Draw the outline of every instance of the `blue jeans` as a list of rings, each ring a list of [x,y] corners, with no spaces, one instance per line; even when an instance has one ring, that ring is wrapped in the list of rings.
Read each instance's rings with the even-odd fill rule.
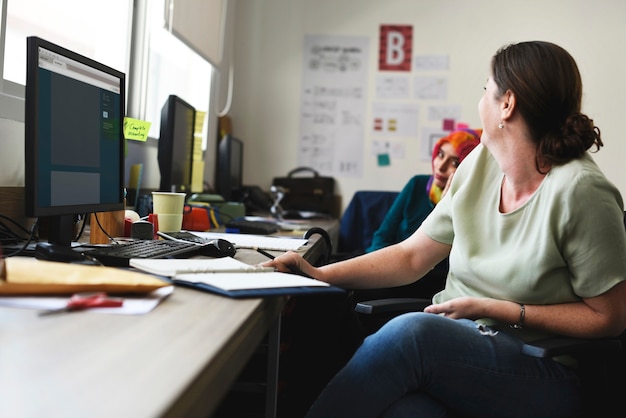
[[[493,330],[466,319],[454,320],[437,315],[418,312],[401,315],[391,320],[377,332],[366,339],[349,362],[329,383],[307,414],[307,418],[353,417],[508,417],[574,417],[580,409],[580,383],[574,371],[551,359],[537,359],[520,353],[523,341],[510,333]]]

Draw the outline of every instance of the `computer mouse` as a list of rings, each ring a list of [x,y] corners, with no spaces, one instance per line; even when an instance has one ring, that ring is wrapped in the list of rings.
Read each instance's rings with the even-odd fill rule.
[[[227,240],[223,239],[215,239],[199,246],[198,255],[201,255],[218,258],[223,257],[233,257],[236,253],[236,248],[232,243]]]

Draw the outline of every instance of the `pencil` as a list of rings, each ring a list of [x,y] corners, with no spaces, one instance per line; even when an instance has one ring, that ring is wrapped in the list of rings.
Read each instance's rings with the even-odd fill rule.
[[[289,267],[289,270],[294,274],[300,275],[315,280],[315,278],[314,278],[295,267]],[[261,248],[255,247],[254,248],[255,250],[261,254],[273,260],[276,257]]]
[[[276,257],[266,251],[260,248],[256,247],[254,249],[261,254],[273,260]]]

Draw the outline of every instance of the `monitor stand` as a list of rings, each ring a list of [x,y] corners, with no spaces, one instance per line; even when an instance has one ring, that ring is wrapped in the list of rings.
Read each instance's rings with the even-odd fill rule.
[[[35,257],[43,260],[68,262],[75,261],[85,261],[85,256],[81,253],[73,250],[71,244],[74,237],[74,225],[75,215],[57,215],[46,217],[48,229],[48,242],[38,242],[35,248]]]

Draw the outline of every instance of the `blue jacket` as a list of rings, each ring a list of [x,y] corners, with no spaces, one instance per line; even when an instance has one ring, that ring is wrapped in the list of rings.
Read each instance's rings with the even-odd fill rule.
[[[430,200],[426,188],[431,175],[416,175],[408,182],[397,197],[380,225],[374,235],[371,245],[367,247],[366,252],[370,252],[399,242],[409,237],[412,233],[416,231],[423,221],[430,213],[434,209],[434,204]]]

